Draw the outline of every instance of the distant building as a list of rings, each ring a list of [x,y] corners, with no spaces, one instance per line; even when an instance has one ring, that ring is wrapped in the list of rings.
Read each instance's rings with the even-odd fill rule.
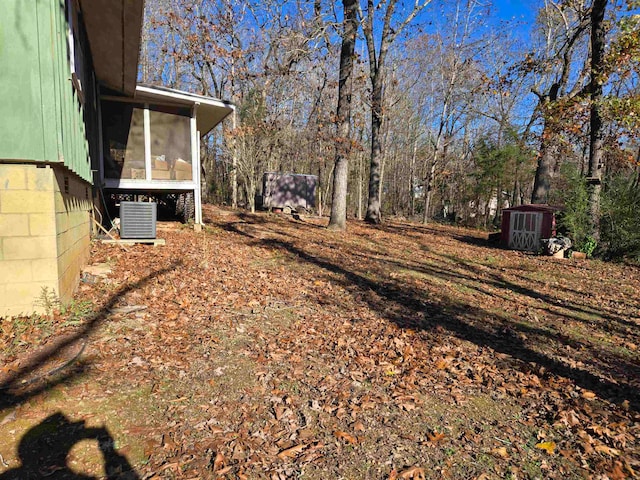
[[[267,209],[278,208],[289,208],[294,210],[300,208],[307,210],[315,209],[316,201],[316,193],[318,177],[314,175],[272,172],[268,172],[263,175],[263,187],[262,206]]]

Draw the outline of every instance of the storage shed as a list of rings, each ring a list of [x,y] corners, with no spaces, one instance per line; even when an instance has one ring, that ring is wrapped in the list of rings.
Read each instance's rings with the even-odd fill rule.
[[[315,208],[315,200],[318,177],[314,175],[294,174],[290,173],[268,172],[263,175],[263,208],[289,208],[293,209],[302,208],[309,210]]]
[[[502,213],[501,243],[509,248],[518,250],[531,251],[538,251],[540,247],[540,240],[544,238],[549,238],[555,236],[556,230],[555,214],[559,209],[550,205],[540,204],[530,204],[504,209]]]

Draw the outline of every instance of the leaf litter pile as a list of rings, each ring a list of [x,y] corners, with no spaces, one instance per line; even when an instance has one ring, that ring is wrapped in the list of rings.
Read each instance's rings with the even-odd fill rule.
[[[190,479],[195,478],[279,479],[572,478],[617,479],[640,477],[640,331],[640,272],[637,267],[590,261],[562,260],[488,247],[479,234],[458,228],[390,222],[378,227],[352,222],[347,233],[327,232],[324,219],[244,214],[205,206],[206,228],[200,234],[179,225],[158,232],[166,247],[93,245],[91,263],[108,266],[108,274],[86,275],[74,303],[34,326],[34,320],[3,322],[0,433],[1,471],[20,465],[18,446],[22,434],[55,411],[75,421],[108,428],[119,454],[127,458],[137,475],[123,473],[122,478]],[[95,445],[73,448],[66,461],[84,472],[106,475]],[[38,363],[38,347],[63,352]]]

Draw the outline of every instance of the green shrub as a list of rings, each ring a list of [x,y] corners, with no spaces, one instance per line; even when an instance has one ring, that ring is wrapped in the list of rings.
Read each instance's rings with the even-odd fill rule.
[[[640,259],[640,186],[636,175],[626,175],[621,173],[608,180],[604,186],[601,203],[601,239],[603,254],[608,258],[625,258]]]
[[[590,236],[591,226],[588,185],[584,177],[580,173],[574,164],[564,164],[561,169],[561,180],[555,192],[555,197],[551,200],[560,204],[564,208],[556,215],[558,232],[563,235],[568,236],[572,241],[574,250],[584,252],[591,257],[596,247],[595,240]]]

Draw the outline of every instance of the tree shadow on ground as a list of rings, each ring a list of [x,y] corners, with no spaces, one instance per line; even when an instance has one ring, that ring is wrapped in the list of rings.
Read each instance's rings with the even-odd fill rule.
[[[442,255],[441,259],[449,261],[440,261],[438,265],[434,260],[429,263],[402,262],[395,259],[383,260],[393,267],[412,271],[426,276],[430,276],[444,280],[450,280],[454,279],[469,288],[489,297],[497,297],[507,302],[513,301],[505,296],[487,289],[489,287],[502,291],[512,292],[527,298],[532,301],[539,301],[547,307],[536,306],[536,308],[557,315],[561,314],[558,310],[572,311],[572,315],[562,314],[582,323],[591,324],[592,322],[585,320],[584,316],[595,315],[603,321],[612,322],[616,325],[609,324],[607,328],[611,331],[624,335],[630,334],[630,329],[636,329],[638,325],[624,317],[605,310],[602,306],[596,309],[563,298],[559,298],[516,283],[506,278],[499,273],[491,273],[482,270],[472,263],[451,255]],[[575,295],[580,295],[580,292],[569,291]],[[556,290],[568,291],[558,286]]]
[[[442,298],[433,300],[425,297],[424,292],[400,281],[392,280],[382,282],[371,280],[370,275],[346,268],[325,257],[309,253],[290,242],[271,238],[264,239],[258,238],[237,229],[232,224],[223,228],[251,239],[258,245],[285,252],[304,262],[314,265],[341,278],[338,282],[347,287],[357,287],[371,309],[385,315],[387,319],[402,328],[425,332],[431,335],[439,335],[443,330],[456,337],[482,347],[487,347],[497,352],[508,356],[505,368],[514,368],[526,372],[542,368],[546,372],[569,380],[584,389],[592,390],[600,397],[618,404],[628,399],[630,407],[637,411],[640,409],[640,396],[636,388],[623,378],[608,379],[604,377],[611,373],[611,364],[624,363],[620,358],[613,358],[608,362],[603,361],[593,366],[600,376],[578,366],[570,365],[531,348],[524,343],[520,334],[531,333],[529,326],[522,331],[518,323],[510,323],[508,330],[490,321],[492,313],[475,306]],[[630,363],[618,365],[618,372],[634,366]],[[448,279],[454,282],[460,281],[457,275],[453,275]],[[368,271],[372,266],[359,261],[358,265],[365,265]],[[526,290],[525,294],[537,296],[536,292]],[[505,288],[512,286],[498,282]],[[446,271],[440,271],[440,275],[446,275]],[[371,291],[376,295],[367,295]]]
[[[85,373],[88,367],[87,363],[80,359],[90,335],[106,321],[112,310],[125,295],[144,286],[152,280],[176,269],[183,262],[175,261],[171,265],[151,273],[134,283],[127,284],[114,293],[100,310],[92,314],[79,328],[68,334],[59,336],[39,350],[29,355],[19,363],[19,367],[0,378],[0,410],[15,406],[58,385],[79,377]],[[50,364],[60,361],[59,356],[66,358],[61,365],[47,369]]]
[[[67,465],[69,453],[73,447],[81,441],[88,440],[96,441],[104,463],[104,468],[107,480],[139,480],[140,478],[125,457],[116,452],[113,437],[106,428],[86,428],[84,421],[72,422],[62,412],[57,412],[30,429],[21,439],[18,448],[21,466],[12,469],[0,474],[0,480],[20,480],[42,478],[48,478],[58,480],[85,480],[98,478],[75,472]]]
[[[482,309],[461,303],[439,303],[428,301],[421,297],[420,292],[396,282],[380,283],[371,280],[358,273],[344,269],[326,259],[311,255],[289,243],[268,239],[264,242],[273,248],[285,250],[303,260],[344,277],[344,285],[356,285],[365,290],[370,290],[378,294],[379,300],[366,296],[371,308],[379,312],[387,312],[388,320],[392,321],[402,328],[429,331],[441,327],[457,337],[483,347],[488,347],[521,362],[512,362],[513,367],[529,371],[531,362],[543,367],[546,371],[569,379],[584,389],[593,390],[602,398],[618,403],[628,400],[636,411],[640,408],[640,397],[637,390],[632,386],[620,381],[616,383],[599,377],[590,372],[580,368],[572,367],[541,353],[528,348],[517,334],[521,326],[512,324],[509,330],[493,330],[479,327],[491,315]],[[391,312],[386,306],[396,304],[400,313]],[[600,365],[602,373],[608,373],[608,365]],[[633,366],[630,362],[627,367]]]

